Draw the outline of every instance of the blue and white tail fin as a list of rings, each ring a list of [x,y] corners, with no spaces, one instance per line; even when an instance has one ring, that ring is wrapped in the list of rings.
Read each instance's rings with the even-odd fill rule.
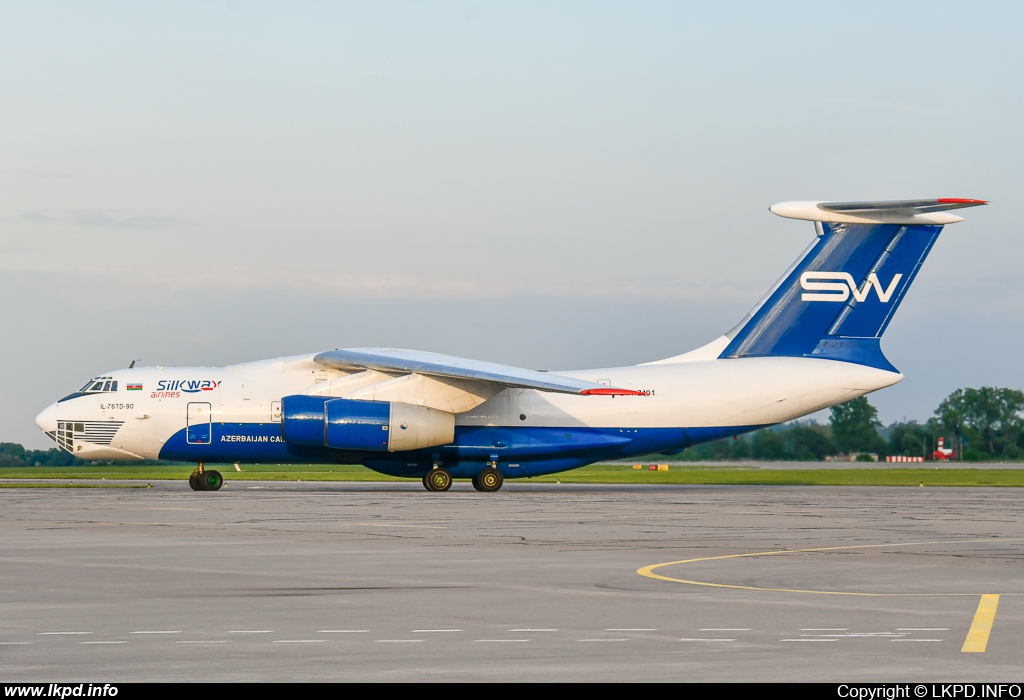
[[[847,203],[788,202],[772,206],[770,211],[784,217],[815,221],[818,238],[745,319],[726,336],[730,340],[719,358],[770,357],[811,357],[845,361],[897,372],[880,351],[880,339],[945,224],[963,220],[948,210],[987,204],[981,200],[953,199]]]

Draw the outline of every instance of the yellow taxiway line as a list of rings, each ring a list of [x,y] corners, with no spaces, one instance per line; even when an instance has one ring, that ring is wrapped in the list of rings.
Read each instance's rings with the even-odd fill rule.
[[[963,652],[985,652],[998,605],[1000,595],[990,594],[982,595],[970,629],[961,650]]]
[[[658,568],[702,562],[754,557],[774,556],[875,548],[885,548],[994,542],[992,538],[965,540],[861,545],[779,550],[695,558],[654,564],[637,569],[637,574],[653,579],[698,586],[756,591],[863,597],[953,597],[974,596],[978,593],[905,593],[840,591],[768,587],[731,584],[676,578],[654,573]],[[961,652],[982,652],[986,650],[999,599],[998,594],[983,594]],[[999,541],[1021,541],[1016,539]]]

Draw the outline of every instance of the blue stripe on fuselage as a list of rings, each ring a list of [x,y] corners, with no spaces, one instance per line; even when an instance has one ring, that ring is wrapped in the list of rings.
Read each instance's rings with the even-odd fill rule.
[[[219,463],[241,462],[260,463],[361,463],[379,472],[401,476],[419,476],[425,473],[437,458],[458,479],[479,473],[495,455],[505,477],[534,476],[572,469],[601,460],[620,459],[649,454],[678,452],[687,447],[753,431],[764,426],[740,426],[693,428],[570,428],[479,426],[456,426],[454,443],[440,447],[406,452],[356,452],[288,443],[282,438],[280,423],[212,423],[210,444],[188,444],[185,429],[178,431],[166,442],[159,455],[164,460]]]

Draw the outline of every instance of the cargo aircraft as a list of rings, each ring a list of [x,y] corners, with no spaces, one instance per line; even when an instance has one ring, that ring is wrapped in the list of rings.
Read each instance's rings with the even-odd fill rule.
[[[62,448],[85,460],[163,459],[198,463],[188,483],[196,491],[217,491],[223,476],[205,463],[360,463],[383,474],[421,479],[427,491],[447,491],[455,478],[471,479],[477,491],[497,492],[505,480],[561,472],[599,461],[680,452],[688,447],[781,423],[895,384],[904,377],[883,355],[879,341],[945,224],[963,220],[949,211],[988,203],[975,199],[942,198],[883,202],[786,202],[769,207],[778,216],[813,221],[817,235],[805,251],[741,322],[724,335],[691,352],[634,366],[564,371],[537,371],[427,352],[376,348],[345,349],[217,367],[132,367],[99,375],[39,413],[36,424]]]

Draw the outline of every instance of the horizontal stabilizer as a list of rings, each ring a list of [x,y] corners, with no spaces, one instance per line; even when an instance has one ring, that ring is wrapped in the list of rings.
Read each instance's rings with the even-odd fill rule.
[[[963,220],[948,211],[987,204],[984,200],[951,198],[871,202],[786,202],[774,205],[769,210],[783,217],[816,221],[817,239],[738,326],[724,336],[729,344],[721,351],[720,358],[761,357],[810,357],[851,362],[897,372],[881,352],[880,339],[945,224]]]
[[[941,225],[962,221],[962,217],[947,212],[951,210],[988,204],[985,200],[957,198],[926,199],[871,202],[829,202],[799,201],[778,203],[770,207],[771,212],[787,218],[833,223],[878,223],[911,225],[920,224]]]
[[[399,349],[377,348],[358,348],[329,351],[318,354],[313,360],[319,364],[342,370],[375,370],[383,372],[398,372],[494,383],[509,387],[582,395],[642,395],[641,392],[617,388],[561,375],[434,353]]]

